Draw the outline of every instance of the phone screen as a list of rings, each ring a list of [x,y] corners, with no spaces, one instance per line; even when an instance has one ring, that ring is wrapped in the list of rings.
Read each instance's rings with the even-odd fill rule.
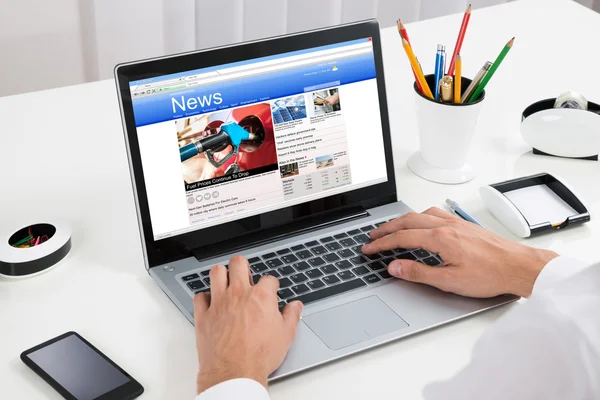
[[[76,335],[72,334],[50,343],[27,354],[27,358],[32,362],[73,397],[78,400],[91,400],[99,398],[132,381],[132,379],[119,368],[115,366],[97,351]]]

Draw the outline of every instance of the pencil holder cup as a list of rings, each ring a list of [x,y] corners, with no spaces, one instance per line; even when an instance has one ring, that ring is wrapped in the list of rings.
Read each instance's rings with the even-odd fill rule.
[[[420,146],[419,151],[412,155],[408,162],[408,167],[417,175],[429,181],[446,184],[458,184],[468,182],[476,176],[472,167],[466,163],[468,151],[475,129],[478,116],[485,97],[485,90],[475,102],[463,104],[445,103],[428,98],[419,91],[415,82],[416,111]],[[434,75],[426,75],[425,79],[434,94]],[[472,80],[463,77],[461,84],[462,91],[466,90]]]

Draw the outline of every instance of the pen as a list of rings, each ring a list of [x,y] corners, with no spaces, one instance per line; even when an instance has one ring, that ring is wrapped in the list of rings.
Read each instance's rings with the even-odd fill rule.
[[[434,73],[434,100],[437,101],[439,100],[439,83],[442,77],[443,64],[442,53],[443,45],[438,44],[436,54],[436,59]]]
[[[444,102],[452,102],[453,88],[453,78],[449,76],[445,75],[440,81],[440,86],[441,100]]]
[[[485,228],[485,226],[478,221],[458,205],[456,202],[449,199],[446,199],[446,203],[451,210],[457,215],[463,219],[467,221],[475,224]]]
[[[461,103],[466,103],[468,98],[478,85],[481,81],[493,63],[487,61],[478,73],[471,83],[464,92],[461,97]]]

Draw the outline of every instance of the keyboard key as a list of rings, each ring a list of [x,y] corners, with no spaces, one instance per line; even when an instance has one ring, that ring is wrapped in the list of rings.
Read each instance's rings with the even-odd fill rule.
[[[360,245],[352,247],[352,249],[355,253],[359,255],[363,255],[362,250],[362,245]]]
[[[350,259],[351,262],[356,265],[360,265],[368,262],[369,260],[363,256],[357,256]]]
[[[304,245],[300,244],[300,245],[293,246],[292,245],[291,250],[295,252],[300,250],[304,249]]]
[[[336,263],[335,264],[338,268],[342,269],[346,269],[354,267],[352,266],[354,265],[347,260],[343,260]]]
[[[281,277],[280,273],[276,270],[271,270],[265,273],[267,274],[264,275],[269,275],[273,276],[277,278]]]
[[[398,259],[416,260],[418,258],[409,252],[405,253],[396,255],[395,258]]]
[[[323,276],[323,272],[321,270],[317,269],[313,269],[306,272],[306,275],[311,279],[319,278],[319,277]]]
[[[330,253],[323,256],[323,258],[328,262],[334,262],[340,260],[340,258],[337,254],[333,253]]]
[[[289,276],[294,283],[300,283],[305,281],[309,279],[308,278],[305,274],[301,273],[300,273]]]
[[[280,299],[286,299],[291,297],[295,295],[294,294],[290,289],[284,288],[286,289],[281,289],[278,291],[278,295]]]
[[[286,288],[293,285],[293,283],[290,279],[286,278],[282,278],[279,280],[280,284],[280,288]]]
[[[284,264],[283,263],[280,259],[274,258],[274,259],[270,259],[266,261],[266,264],[271,268],[276,268]]]
[[[321,257],[315,257],[315,258],[308,260],[308,262],[311,266],[316,267],[323,265],[326,263]]]
[[[341,244],[345,247],[349,247],[355,245],[356,245],[356,243],[353,239],[349,238],[344,239],[340,240],[340,244]]]
[[[346,282],[339,285],[329,287],[313,292],[311,292],[295,298],[292,300],[299,300],[304,304],[308,304],[322,299],[366,286],[366,284],[360,279],[350,281]],[[336,278],[335,276],[331,276],[323,279],[332,278]]]
[[[298,259],[295,255],[291,254],[289,254],[281,257],[281,260],[287,264],[292,263],[298,261]]]
[[[275,252],[279,255],[282,255],[290,253],[292,251],[288,248],[284,248],[286,249],[281,249]]]
[[[379,276],[384,279],[389,279],[393,277],[386,271],[381,271],[380,273],[379,271]]]
[[[337,253],[340,257],[345,258],[353,257],[354,256],[354,252],[352,250],[348,249],[343,249],[345,250],[342,250]]]
[[[302,262],[292,264],[292,268],[293,267],[298,271],[302,271],[311,268],[311,266],[305,261],[300,261]]]
[[[320,279],[316,279],[306,283],[312,290],[316,290],[325,287],[325,285]]]
[[[257,274],[252,276],[253,282],[255,284],[257,284],[261,277],[261,275]]]
[[[376,228],[377,227],[378,227],[386,223],[385,221],[381,221],[383,222],[379,222],[374,224]]]
[[[429,257],[422,260],[420,261],[423,263],[430,266],[436,266],[441,265],[441,263],[437,258],[433,257]]]
[[[330,237],[327,237],[320,239],[320,242],[323,243],[328,243],[334,241],[333,237],[329,236]]]
[[[309,287],[304,284],[300,284],[300,285],[293,286],[292,289],[295,293],[299,295],[310,291]]]
[[[253,264],[261,261],[262,260],[258,257],[253,257],[248,260],[249,264]]]
[[[208,285],[210,286],[210,277],[208,277],[204,279],[204,282]]]
[[[365,282],[369,283],[367,284],[372,284],[380,281],[381,279],[380,277],[375,274],[373,274],[363,278]]]
[[[284,310],[282,309],[286,306],[286,302],[285,301],[282,301],[278,302],[278,308],[281,310],[279,311]]]
[[[419,258],[422,258],[431,256],[431,254],[425,250],[421,249],[418,249],[413,251],[413,254]]]
[[[199,275],[195,273],[193,274],[182,277],[183,282],[184,281],[188,281],[199,278]]]
[[[336,272],[339,270],[333,265],[329,264],[321,268],[321,271],[326,274],[331,274]]]
[[[351,236],[353,236],[361,233],[362,232],[358,229],[353,229],[355,230],[348,231],[347,234]]]
[[[352,270],[355,274],[359,276],[364,275],[370,272],[365,266],[360,266],[356,268],[355,268]]]
[[[262,255],[263,260],[264,259],[268,259],[276,257],[276,254],[274,252],[270,252],[272,253],[269,253]]]
[[[371,240],[369,236],[362,234],[361,235],[355,236],[353,238],[356,242],[364,244],[370,242]]]
[[[394,252],[398,254],[402,254],[408,252],[409,250],[402,248],[398,248],[394,249]]]
[[[373,261],[377,260],[381,258],[381,255],[378,253],[373,254],[365,255],[368,259]]]
[[[260,262],[260,263],[255,264],[250,267],[255,273],[259,273],[268,270],[268,268],[264,263]]]
[[[201,270],[201,275],[204,276],[209,276],[210,272],[210,269],[202,271]]]
[[[329,285],[332,285],[341,282],[339,278],[337,276],[333,275],[331,275],[324,277],[322,280]]]
[[[320,244],[316,241],[311,241],[304,244],[307,247],[311,247],[319,245]]]
[[[211,290],[208,288],[206,288],[195,292],[194,295],[197,295],[201,293],[208,292]]]
[[[325,245],[326,248],[330,251],[335,251],[341,249],[342,247],[339,243],[335,242],[333,242]]]
[[[369,264],[368,265],[369,268],[374,271],[382,270],[386,268],[386,266],[380,262],[378,261],[377,261]]]
[[[392,257],[394,254],[394,252],[390,250],[384,250],[386,251],[382,251],[381,254],[385,257]]]
[[[359,229],[363,232],[369,232],[374,229],[375,229],[375,227],[371,225],[366,226]]]
[[[393,260],[394,262],[394,259],[392,258],[386,258],[380,261],[387,267]]]
[[[325,247],[321,246],[317,246],[310,249],[314,255],[319,255],[327,253],[327,249]]]
[[[348,236],[346,233],[339,233],[341,234],[337,234],[333,236],[336,239],[340,239],[344,238]]]
[[[305,259],[313,257],[313,254],[309,251],[307,250],[304,250],[297,252],[296,255],[297,256],[301,259]]]
[[[350,271],[346,270],[338,273],[337,276],[343,280],[349,280],[356,277],[355,276],[351,271]]]
[[[277,271],[282,275],[290,275],[295,273],[296,271],[290,266],[284,266],[286,267],[279,268]]]
[[[205,285],[201,280],[198,280],[187,283],[187,285],[190,289],[195,291],[201,289],[205,287]]]

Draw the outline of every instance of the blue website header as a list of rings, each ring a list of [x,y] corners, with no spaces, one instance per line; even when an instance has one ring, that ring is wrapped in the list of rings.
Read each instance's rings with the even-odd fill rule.
[[[371,42],[370,38],[365,38],[356,40],[302,50],[263,57],[226,64],[222,64],[217,66],[209,67],[172,74],[130,82],[130,87],[143,84],[161,82],[161,81],[175,79],[191,75],[205,73],[228,68],[241,66],[261,62],[279,59],[299,55],[312,53],[317,51],[328,50],[362,43]]]
[[[143,126],[165,121],[173,120],[214,111],[275,99],[300,93],[309,92],[327,87],[343,85],[375,78],[376,74],[373,53],[369,52],[360,55],[272,72],[213,83],[179,91],[134,99],[133,106],[136,126]]]

